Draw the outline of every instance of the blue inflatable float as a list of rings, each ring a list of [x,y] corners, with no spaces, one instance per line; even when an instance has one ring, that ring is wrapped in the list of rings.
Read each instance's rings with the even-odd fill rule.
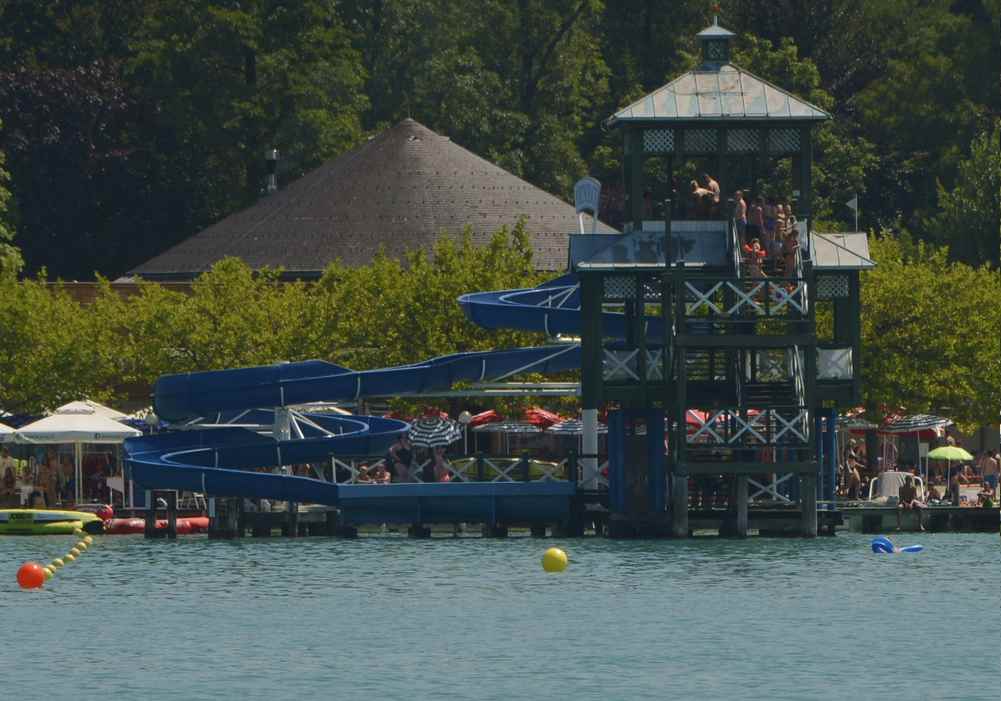
[[[910,553],[919,552],[923,550],[923,545],[911,545],[900,548],[896,548],[890,540],[884,536],[878,536],[871,541],[871,546],[873,553],[882,554],[888,554],[905,552]]]

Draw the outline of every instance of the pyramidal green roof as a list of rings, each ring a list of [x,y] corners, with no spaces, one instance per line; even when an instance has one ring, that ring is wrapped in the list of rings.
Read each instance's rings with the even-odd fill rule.
[[[706,64],[681,76],[615,113],[607,122],[608,126],[631,122],[731,121],[735,120],[818,121],[830,119],[831,115],[822,109],[730,63],[717,65]]]

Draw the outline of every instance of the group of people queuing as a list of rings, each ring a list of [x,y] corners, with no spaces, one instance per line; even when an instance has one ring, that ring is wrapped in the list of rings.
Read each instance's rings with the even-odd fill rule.
[[[389,465],[388,476],[382,483],[395,482],[399,483],[416,482],[448,482],[452,480],[453,473],[446,458],[445,447],[441,446],[426,449],[426,454],[422,459],[418,456],[416,448],[408,436],[402,434],[390,448],[383,463]],[[414,468],[418,465],[422,465],[420,475],[415,475]]]
[[[5,446],[0,449],[0,506],[50,507],[76,501],[76,482],[74,461],[70,455],[58,453],[55,449],[37,452],[26,459],[17,459],[12,456],[9,447]],[[109,496],[106,479],[111,475],[111,459],[107,453],[93,453],[85,456],[82,467],[83,481],[81,493],[84,498],[96,501],[107,501]]]
[[[788,200],[781,202],[778,198],[757,196],[749,205],[742,190],[737,190],[734,194],[733,218],[741,241],[746,272],[750,277],[765,277],[766,262],[774,260],[774,269],[786,278],[796,276],[796,258],[800,245],[797,219]]]

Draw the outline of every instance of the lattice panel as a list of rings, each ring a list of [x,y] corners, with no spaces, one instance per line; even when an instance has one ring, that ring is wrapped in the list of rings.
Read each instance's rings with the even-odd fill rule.
[[[645,152],[652,153],[674,152],[674,130],[670,129],[648,129],[643,132],[643,148]]]
[[[784,128],[782,129],[773,129],[768,132],[768,140],[769,152],[775,154],[798,153],[800,149],[800,134],[799,130],[791,128]]]
[[[684,148],[686,152],[693,153],[705,153],[718,151],[718,132],[714,129],[693,129],[685,132]]]
[[[663,380],[663,349],[656,350],[647,350],[647,380],[658,381]]]
[[[849,281],[847,275],[817,275],[817,298],[823,299],[847,298],[849,295]]]
[[[629,276],[608,276],[604,278],[604,298],[607,300],[614,300],[635,299],[637,294],[636,278]]]
[[[643,296],[645,301],[660,301],[662,297],[662,288],[659,280],[651,279],[647,279],[643,281]]]
[[[727,132],[727,151],[733,153],[757,153],[760,149],[760,131],[752,129],[734,129]]]

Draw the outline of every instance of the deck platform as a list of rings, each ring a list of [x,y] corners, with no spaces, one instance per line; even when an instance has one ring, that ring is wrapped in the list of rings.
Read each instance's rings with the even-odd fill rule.
[[[969,507],[939,506],[932,506],[923,510],[922,519],[925,530],[932,532],[998,532],[1001,521],[1001,512],[998,507],[989,509]],[[844,514],[845,525],[848,531],[875,534],[897,529],[897,508],[893,506],[843,506],[840,511]],[[919,531],[916,512],[908,511],[901,515],[901,529],[907,531]]]

